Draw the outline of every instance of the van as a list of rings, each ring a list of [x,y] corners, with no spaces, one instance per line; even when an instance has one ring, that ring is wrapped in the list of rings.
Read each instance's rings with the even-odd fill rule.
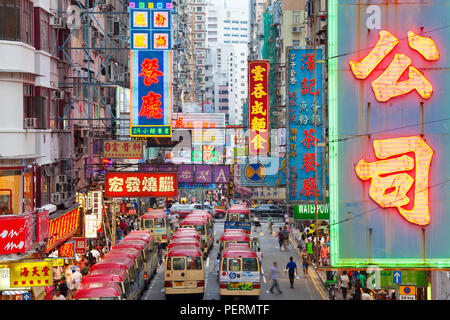
[[[138,283],[134,281],[129,277],[127,272],[119,266],[111,266],[111,268],[102,268],[94,270],[89,271],[88,275],[84,276],[81,283],[91,282],[108,281],[112,281],[116,282],[120,284],[126,300],[137,300],[140,293]]]
[[[166,246],[169,240],[171,234],[170,227],[170,223],[167,215],[164,210],[153,210],[145,214],[139,218],[140,222],[139,223],[139,230],[146,230],[150,231],[154,238],[156,242],[161,241],[162,246]]]
[[[205,275],[202,251],[197,247],[193,245],[175,245],[167,253],[165,262],[164,281],[164,288],[166,297],[169,298],[173,295],[178,294],[185,294],[196,295],[202,299],[204,295]]]
[[[249,235],[251,232],[251,214],[248,208],[244,205],[232,205],[227,211],[226,216],[225,214],[224,230],[235,229],[244,229]]]
[[[229,296],[252,296],[258,299],[260,294],[261,267],[259,263],[257,254],[249,247],[237,246],[233,245],[228,248],[224,249],[220,262],[219,277],[219,293],[222,298]]]
[[[228,243],[244,243],[248,244],[251,249],[252,243],[251,239],[247,234],[243,234],[238,232],[224,232],[221,236],[220,238],[217,253],[218,251],[218,256],[219,258],[222,252],[226,247]]]
[[[203,251],[206,256],[213,244],[213,237],[212,235],[213,231],[210,227],[207,217],[196,216],[190,217],[188,216],[180,222],[179,227],[180,229],[187,228],[195,228],[199,234],[202,240],[203,247]]]

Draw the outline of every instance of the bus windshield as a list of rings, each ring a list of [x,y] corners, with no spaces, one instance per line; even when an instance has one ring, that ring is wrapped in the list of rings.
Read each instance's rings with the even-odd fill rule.
[[[148,229],[153,228],[153,220],[149,219],[144,219],[143,222],[143,227],[144,229]]]
[[[256,258],[243,258],[243,271],[258,271],[258,267],[257,260]]]
[[[241,262],[240,258],[230,258],[228,259],[229,263],[229,271],[241,271]]]
[[[165,223],[164,218],[155,218],[154,220],[154,224],[155,228],[158,227],[165,227]]]
[[[202,268],[202,264],[201,257],[188,257],[186,258],[187,262],[187,270],[201,270]]]

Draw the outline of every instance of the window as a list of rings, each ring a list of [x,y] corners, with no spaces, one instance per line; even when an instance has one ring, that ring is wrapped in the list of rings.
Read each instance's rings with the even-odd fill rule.
[[[293,40],[293,46],[300,46],[300,40]]]
[[[20,210],[21,200],[20,194],[21,184],[22,178],[20,170],[0,170],[0,184],[1,188],[0,195],[0,215],[6,215],[16,213],[22,213]]]
[[[45,52],[50,52],[49,45],[49,15],[44,10],[40,10],[40,50],[47,51]]]
[[[256,258],[243,258],[243,271],[258,271],[258,267],[257,260]]]
[[[223,258],[222,265],[222,271],[227,271],[227,258]],[[223,250],[223,243],[221,243],[221,247]]]
[[[242,21],[239,23],[244,24],[248,24],[248,22],[246,21]]]
[[[240,35],[240,37],[247,37],[247,35]]]
[[[199,12],[203,11],[202,10],[202,7],[198,6],[200,7],[196,7],[196,11]]]
[[[233,20],[232,23],[239,23],[239,21],[237,21]]]
[[[0,39],[4,40],[19,41],[21,40],[20,33],[20,0],[0,0]]]
[[[239,37],[239,35],[237,34],[233,34],[232,37]]]
[[[196,16],[196,20],[201,21],[202,20],[202,16],[198,15]]]
[[[224,23],[230,23],[230,20],[224,20]]]
[[[32,2],[31,1],[23,0],[22,5],[23,3],[22,16],[23,26],[22,37],[22,41],[27,44],[31,45],[33,44],[33,40],[32,35],[33,29],[32,25],[33,21],[33,9],[34,7]],[[55,47],[56,45],[56,38],[55,40]]]
[[[228,40],[224,41],[224,43],[231,43],[229,42],[231,41]]]
[[[229,271],[241,271],[241,262],[239,258],[232,258],[227,260],[229,260]]]
[[[230,34],[224,34],[224,36],[230,36]]]
[[[167,270],[171,270],[171,257],[167,257],[166,271]]]
[[[228,27],[224,27],[224,30],[230,30],[230,28]]]
[[[292,12],[293,16],[292,18],[293,20],[293,24],[300,24],[300,11],[294,11]]]
[[[202,264],[201,257],[187,257],[186,261],[187,266],[187,270],[202,270]]]
[[[185,270],[185,259],[183,258],[174,257],[173,259],[172,257],[173,270]]]
[[[240,28],[240,30],[247,31],[249,29],[247,28]]]
[[[239,30],[239,28],[232,28],[232,30]]]

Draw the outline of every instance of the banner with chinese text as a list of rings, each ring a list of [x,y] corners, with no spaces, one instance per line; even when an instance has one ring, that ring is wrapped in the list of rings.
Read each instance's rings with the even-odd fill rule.
[[[106,158],[132,159],[143,159],[143,141],[136,140],[132,141],[110,140],[103,140],[103,157]]]
[[[331,263],[333,267],[345,267],[377,265],[382,268],[450,268],[450,249],[449,216],[450,198],[449,177],[450,138],[447,120],[450,116],[450,71],[449,67],[450,30],[444,21],[450,21],[450,2],[442,0],[425,2],[402,0],[397,1],[356,3],[349,0],[330,0],[328,9],[329,25],[328,52],[329,114],[330,213]]]
[[[172,105],[172,51],[168,50],[162,51],[131,51],[130,61],[131,67],[131,90],[130,123],[130,137],[170,137],[172,134],[171,119]]]
[[[142,50],[171,50],[172,45],[171,40],[171,9],[130,8],[130,36],[131,34],[130,44],[131,50],[135,51]]]
[[[249,155],[265,155],[269,154],[269,72],[269,61],[258,60],[254,61],[250,61],[248,67],[248,87],[249,115],[248,119],[249,135]]]
[[[105,197],[173,197],[178,195],[177,184],[177,173],[150,173],[128,172],[107,172],[105,175]]]
[[[79,213],[79,208],[75,208],[65,213],[54,219],[50,219],[49,234],[49,239],[47,242],[46,252],[50,251],[58,245],[65,241],[75,233],[78,227]]]
[[[10,287],[13,288],[27,287],[38,286],[50,286],[53,284],[52,273],[52,261],[29,261],[31,262],[10,263]]]
[[[286,156],[288,161],[287,180],[288,178],[287,199],[289,203],[315,202],[316,196],[320,202],[324,198],[324,184],[322,180],[324,167],[323,162],[324,139],[322,122],[323,116],[323,63],[317,62],[323,58],[323,48],[312,49],[308,48],[288,48],[286,57],[287,63],[286,71],[287,89],[286,102],[288,127],[286,132],[287,144]],[[314,106],[314,99],[317,100]]]

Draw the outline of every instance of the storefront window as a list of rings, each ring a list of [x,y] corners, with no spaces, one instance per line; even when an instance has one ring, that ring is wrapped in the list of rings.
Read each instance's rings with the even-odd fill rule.
[[[21,184],[22,178],[20,170],[0,170],[0,215],[17,214],[22,213],[21,208]]]
[[[33,184],[33,175],[31,170],[29,171],[24,173],[23,183],[24,187],[23,190],[24,206],[25,204],[24,212],[29,212],[34,210],[34,205]]]

